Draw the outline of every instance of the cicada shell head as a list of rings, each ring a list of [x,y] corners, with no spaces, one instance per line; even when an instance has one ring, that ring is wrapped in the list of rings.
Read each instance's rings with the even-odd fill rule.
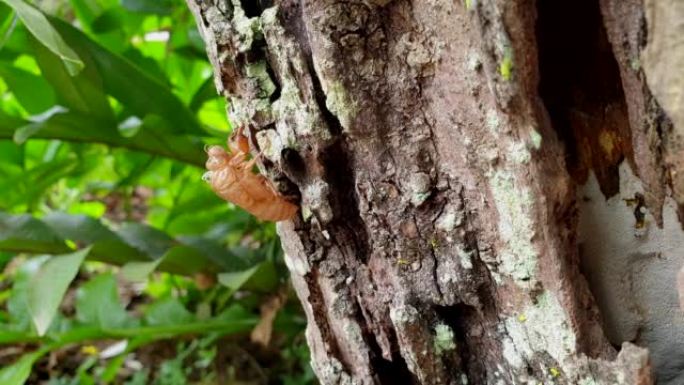
[[[235,184],[238,178],[238,176],[230,166],[227,165],[222,168],[208,171],[204,174],[203,178],[219,196],[226,200],[233,202],[236,200],[235,193]]]
[[[210,171],[216,171],[222,168],[224,168],[229,161],[230,157],[227,153],[222,147],[218,146],[210,146],[207,150],[208,158],[205,164],[206,168]]]

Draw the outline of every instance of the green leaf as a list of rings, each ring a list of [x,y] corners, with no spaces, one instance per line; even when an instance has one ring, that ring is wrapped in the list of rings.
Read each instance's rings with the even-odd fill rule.
[[[46,125],[42,124],[56,114],[64,113],[66,111],[63,107],[59,106],[54,106],[42,114],[29,118],[30,123],[24,126],[17,128],[15,132],[13,138],[15,143],[19,144],[23,144],[26,140],[40,131]]]
[[[254,319],[255,316],[242,306],[239,304],[234,304],[224,310],[214,318],[217,321],[227,322],[234,321]]]
[[[91,245],[91,249],[90,258],[109,263],[118,264],[122,264],[132,261],[145,261],[150,260],[148,256],[128,244],[118,235],[109,229],[96,219],[83,215],[70,215],[58,212],[54,212],[44,216],[43,221],[50,227],[61,237],[72,241]]]
[[[182,183],[180,189],[173,206],[168,214],[167,221],[168,226],[171,227],[177,218],[204,214],[212,209],[219,208],[225,214],[227,210],[225,201],[221,199],[204,183]],[[195,177],[196,181],[201,178],[199,173]]]
[[[10,89],[24,109],[31,114],[38,114],[50,108],[55,102],[55,94],[47,81],[42,77],[0,61],[0,76],[7,84]]]
[[[82,215],[70,215],[58,212],[51,212],[43,218],[44,222],[54,229],[56,233],[65,238],[91,243],[106,240],[120,240],[114,233],[99,222],[96,219]]]
[[[62,37],[53,27],[46,17],[36,8],[22,0],[0,0],[12,7],[29,31],[45,46],[49,49],[61,59],[72,76],[78,74],[84,67],[84,63],[76,53],[65,42]]]
[[[56,182],[75,171],[79,164],[78,159],[73,155],[63,159],[57,159],[40,164],[20,174],[7,178],[0,179],[0,191],[5,192],[0,197],[0,208],[20,207],[22,205],[27,208],[35,204],[38,199]]]
[[[217,92],[213,77],[208,77],[203,83],[194,95],[190,103],[190,109],[194,111],[198,111],[206,101],[219,97]]]
[[[258,270],[260,265],[256,265],[248,269],[241,271],[222,273],[218,275],[218,282],[228,287],[234,291],[239,290]]]
[[[87,248],[70,254],[53,257],[43,264],[32,280],[29,289],[29,307],[31,311],[33,322],[39,335],[44,335],[52,322],[56,314],[63,297],[66,292],[71,281],[75,278],[81,264],[91,249]]]
[[[28,46],[28,38],[32,36],[23,23],[21,23],[13,10],[4,3],[0,1],[0,4],[4,7],[11,10],[11,16],[6,21],[3,32],[2,41],[0,41],[0,58],[5,61],[10,62],[14,61],[25,51],[25,47]]]
[[[0,141],[0,167],[0,176],[2,176],[6,169],[14,169],[18,167],[22,169],[20,172],[23,171],[23,150],[14,143],[7,141]]]
[[[174,239],[164,232],[154,228],[137,223],[130,222],[122,225],[118,233],[127,243],[149,255],[154,259],[163,257],[166,252],[177,243]]]
[[[145,320],[147,325],[155,326],[162,325],[175,325],[193,322],[195,319],[194,315],[187,310],[178,300],[172,297],[168,297],[153,304],[149,307],[145,313]]]
[[[195,236],[184,236],[177,238],[184,244],[190,246],[199,251],[218,266],[222,267],[224,271],[232,271],[245,270],[252,265],[221,244],[211,239]]]
[[[206,159],[202,142],[191,137],[169,134],[165,135],[156,127],[144,126],[137,135],[131,138],[124,138],[119,134],[115,123],[100,120],[96,117],[81,113],[71,111],[55,114],[45,121],[38,123],[41,127],[32,134],[33,138],[57,139],[75,142],[98,143],[104,143],[111,146],[122,147],[137,151],[158,155],[202,167]],[[13,139],[15,130],[32,122],[7,115],[0,111],[0,138]]]
[[[11,329],[19,331],[28,335],[32,335],[32,318],[29,306],[29,294],[32,278],[49,257],[48,255],[29,259],[22,264],[14,275],[13,280],[12,291],[7,303],[7,308],[9,315]]]
[[[29,215],[12,216],[5,213],[0,212],[0,249],[8,251],[21,251],[39,253],[64,252],[68,252],[69,249],[61,238],[49,227],[42,222]]]
[[[7,385],[23,385],[30,375],[33,364],[43,355],[47,352],[43,349],[35,352],[25,354],[15,363],[0,370],[0,384]]]
[[[165,86],[170,88],[172,84],[168,78],[165,71],[160,66],[161,63],[148,56],[145,56],[139,49],[130,48],[122,53],[122,56],[149,76]]]
[[[0,49],[2,48],[14,29],[15,23],[15,12],[8,6],[0,2]]]
[[[41,221],[28,215],[11,215],[0,211],[0,251],[57,254],[71,251],[66,242],[90,246],[89,260],[95,260],[124,266],[124,277],[134,280],[141,280],[157,267],[161,270],[178,274],[191,275],[200,272],[217,272],[247,268],[247,261],[221,245],[210,239],[198,237],[185,237],[174,239],[164,232],[154,228],[137,223],[126,223],[117,231],[113,231],[94,218],[82,215],[70,215],[57,212],[49,213]]]
[[[101,1],[95,0],[70,0],[70,3],[74,12],[79,20],[86,26],[90,25],[95,18],[105,10],[105,5]]]
[[[4,271],[7,265],[14,259],[15,255],[14,253],[4,252],[0,252],[0,271]],[[4,290],[0,289],[0,303],[2,303],[3,299],[2,295],[3,295]],[[0,310],[0,324],[2,321],[2,313]],[[2,280],[2,278],[3,274],[1,272],[0,274],[0,280]]]
[[[168,124],[169,130],[165,133],[201,135],[206,135],[199,125],[193,113],[173,93],[168,87],[139,69],[127,60],[109,51],[89,38],[79,30],[60,20],[52,18],[55,27],[75,51],[80,55],[89,57],[99,72],[105,89],[108,94],[114,97],[139,117],[144,117],[149,114],[153,114],[163,118]]]
[[[114,8],[110,8],[102,13],[96,18],[92,21],[91,26],[93,32],[98,33],[104,33],[115,30],[121,28],[122,18],[125,16],[121,14],[120,9]]]
[[[202,271],[213,270],[217,270],[215,265],[200,252],[194,248],[186,246],[175,246],[168,250],[164,255],[159,266],[159,268],[172,273],[179,274],[192,275]]]
[[[102,77],[91,54],[87,52],[80,53],[86,66],[83,71],[74,76],[69,73],[68,68],[64,66],[60,59],[45,47],[32,39],[31,45],[42,74],[55,90],[61,105],[72,111],[83,113],[98,121],[107,122],[109,126],[113,125],[114,115],[108,102]],[[80,127],[89,127],[89,125]]]
[[[77,293],[76,306],[77,318],[80,322],[103,329],[112,329],[125,327],[130,324],[132,320],[127,313],[120,301],[118,294],[116,280],[112,274],[103,274],[94,278],[79,288]]]
[[[145,282],[148,278],[151,273],[156,270],[163,258],[158,259],[153,261],[146,262],[136,261],[129,262],[124,265],[121,270],[121,275],[129,281],[134,282]]]
[[[130,12],[149,13],[163,15],[168,15],[172,13],[174,5],[174,2],[169,0],[121,0],[121,5]]]
[[[279,283],[279,278],[274,263],[268,260],[256,265],[257,269],[249,279],[243,286],[246,289],[259,292],[267,292],[275,290]]]

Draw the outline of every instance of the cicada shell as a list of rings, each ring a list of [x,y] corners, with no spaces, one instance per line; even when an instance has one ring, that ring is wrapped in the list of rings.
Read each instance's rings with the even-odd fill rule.
[[[278,193],[263,175],[254,173],[252,169],[256,159],[246,160],[249,149],[248,142],[240,130],[229,141],[229,152],[218,146],[212,146],[207,150],[208,156],[206,166],[208,170],[204,178],[215,192],[220,197],[240,207],[260,219],[268,221],[280,221],[293,218],[297,214],[298,206],[287,200]]]

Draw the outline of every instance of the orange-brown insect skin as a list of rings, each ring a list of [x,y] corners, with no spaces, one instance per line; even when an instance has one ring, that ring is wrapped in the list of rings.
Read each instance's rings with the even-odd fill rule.
[[[212,146],[207,149],[208,158],[206,164],[208,181],[214,191],[222,198],[235,204],[262,220],[271,221],[280,221],[293,218],[297,214],[298,206],[286,200],[277,192],[263,175],[251,172],[256,160],[246,161],[249,151],[249,143],[240,128],[229,140],[228,145],[231,152],[226,152],[221,146]]]

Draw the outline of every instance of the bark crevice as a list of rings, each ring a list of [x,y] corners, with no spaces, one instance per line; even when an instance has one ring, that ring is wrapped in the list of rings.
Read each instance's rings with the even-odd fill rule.
[[[580,0],[569,2],[553,2],[537,0],[538,17],[536,34],[539,48],[540,95],[551,118],[552,125],[565,147],[567,166],[570,174],[579,186],[585,183],[591,170],[596,175],[604,195],[608,198],[619,192],[618,166],[625,157],[634,164],[629,120],[619,67],[607,36],[598,0]]]

